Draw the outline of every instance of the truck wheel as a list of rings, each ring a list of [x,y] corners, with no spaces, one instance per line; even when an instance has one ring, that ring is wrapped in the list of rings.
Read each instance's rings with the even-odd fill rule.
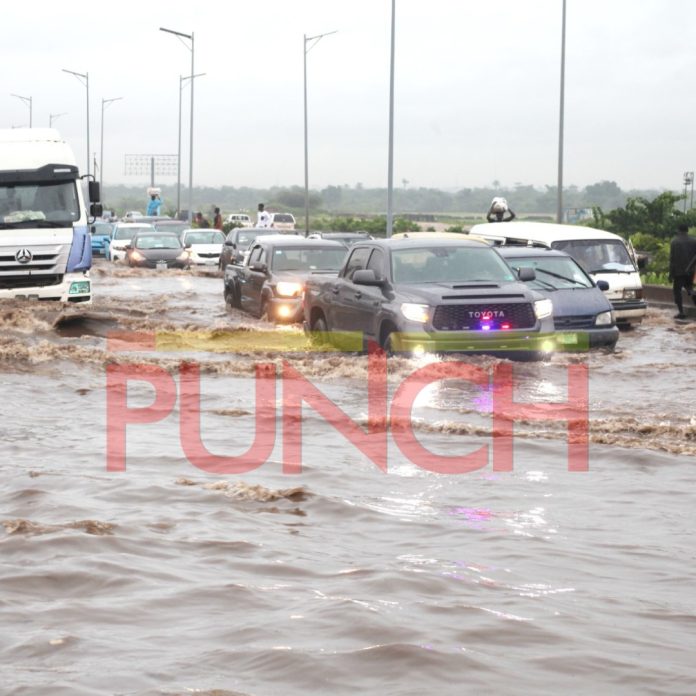
[[[259,320],[270,322],[271,320],[268,310],[268,302],[266,299],[262,299],[259,314]]]
[[[331,345],[330,336],[327,324],[322,314],[313,321],[311,328],[312,334],[311,341],[316,345]]]
[[[227,285],[224,285],[224,296],[226,304],[230,306],[238,309],[241,307],[238,295],[234,288]]]

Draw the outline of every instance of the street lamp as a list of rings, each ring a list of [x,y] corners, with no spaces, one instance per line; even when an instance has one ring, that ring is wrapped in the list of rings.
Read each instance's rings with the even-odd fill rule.
[[[13,96],[21,100],[28,105],[29,109],[29,127],[32,128],[32,97],[25,97],[20,95],[14,94],[10,95]]]
[[[694,171],[688,171],[684,173],[683,179],[684,185],[684,213],[686,213],[686,206],[687,192],[690,185],[691,187],[691,206],[693,209],[693,195],[694,175]]]
[[[106,106],[116,101],[124,99],[121,97],[116,98],[106,99],[102,98],[101,115],[101,127],[100,150],[99,173],[99,177],[101,184],[102,200],[104,200],[103,194],[104,188],[103,165],[104,141],[104,112]]]
[[[561,224],[563,220],[563,165],[564,143],[564,120],[565,98],[565,58],[566,36],[566,0],[563,0],[562,17],[562,35],[561,58],[560,97],[559,132],[558,169],[557,196],[557,223]]]
[[[177,201],[176,205],[177,217],[180,210],[180,198],[181,178],[180,174],[181,146],[182,108],[182,92],[184,84],[187,81],[195,79],[197,77],[205,75],[207,73],[201,73],[196,75],[180,76],[179,95],[179,109],[178,132],[177,169]]]
[[[53,127],[52,126],[53,121],[61,116],[66,115],[67,115],[67,111],[62,113],[54,114],[49,114],[49,128]]]
[[[391,237],[393,229],[393,142],[394,120],[394,76],[395,54],[395,0],[392,0],[391,39],[390,80],[389,121],[388,152],[388,173],[387,206],[386,236]]]
[[[309,37],[305,34],[303,38],[304,82],[304,159],[305,191],[305,236],[309,235],[309,188],[308,165],[308,129],[307,106],[307,55],[312,48],[325,36],[337,33],[337,30]],[[308,48],[310,41],[311,45]]]
[[[172,34],[178,37],[184,44],[183,39],[188,39],[190,42],[190,46],[185,46],[191,51],[191,68],[190,72],[191,80],[191,96],[190,119],[190,148],[189,171],[189,198],[188,221],[190,225],[192,223],[193,195],[193,138],[194,116],[194,86],[193,77],[195,76],[194,63],[194,33],[187,34],[160,27],[160,31]]]
[[[90,171],[90,131],[89,108],[89,77],[88,73],[83,74],[69,70],[63,69],[61,71],[74,75],[86,88],[86,123],[87,145],[86,149],[87,153],[87,168],[86,173],[89,177]]]

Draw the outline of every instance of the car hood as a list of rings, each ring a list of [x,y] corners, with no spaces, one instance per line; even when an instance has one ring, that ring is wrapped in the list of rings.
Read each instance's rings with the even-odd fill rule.
[[[443,300],[452,301],[488,302],[523,301],[531,302],[542,297],[523,284],[517,282],[505,283],[483,282],[473,283],[457,282],[453,283],[400,284],[395,288],[402,299],[416,303],[427,304],[431,306],[441,304]]]
[[[552,300],[554,317],[564,317],[596,315],[603,312],[610,311],[612,307],[609,301],[598,287],[590,288],[569,288],[552,291],[538,290],[540,294]]]
[[[182,247],[177,249],[137,249],[137,251],[149,260],[166,260],[175,259],[183,253]]]
[[[199,253],[215,253],[219,254],[222,250],[222,243],[216,243],[214,244],[192,244],[190,248],[192,252]]]

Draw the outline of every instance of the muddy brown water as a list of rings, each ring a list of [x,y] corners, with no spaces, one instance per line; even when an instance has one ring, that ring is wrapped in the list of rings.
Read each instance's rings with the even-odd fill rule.
[[[513,472],[495,472],[491,466],[461,476],[435,473],[411,462],[389,436],[388,473],[384,473],[311,407],[302,412],[302,473],[283,475],[282,427],[278,421],[275,446],[265,465],[243,474],[209,474],[190,463],[181,446],[178,405],[158,423],[128,425],[126,471],[106,471],[106,369],[111,364],[150,364],[176,375],[183,360],[201,365],[202,438],[210,452],[230,455],[244,453],[255,437],[254,369],[257,363],[291,364],[359,424],[367,424],[367,357],[299,351],[300,327],[275,327],[224,307],[221,278],[216,273],[143,272],[98,263],[93,272],[96,299],[92,307],[67,309],[11,301],[0,305],[0,474],[0,691],[4,694],[212,694],[222,695],[539,693],[693,694],[696,682],[695,511],[696,410],[694,403],[696,324],[674,324],[669,310],[651,310],[643,326],[622,335],[615,354],[558,355],[546,362],[515,364],[516,399],[534,402],[565,401],[568,365],[589,367],[589,471],[568,472],[564,425],[530,420],[516,426]],[[413,406],[414,433],[421,444],[435,454],[466,454],[492,442],[491,395],[461,379],[446,379],[423,388]],[[387,381],[391,395],[416,368],[453,361],[425,356],[389,359]],[[115,331],[159,336],[149,350],[123,352],[106,340]],[[151,405],[153,388],[135,380],[128,389],[128,407]],[[491,371],[501,360],[477,356],[466,363]],[[277,349],[258,342],[265,334],[283,340]]]

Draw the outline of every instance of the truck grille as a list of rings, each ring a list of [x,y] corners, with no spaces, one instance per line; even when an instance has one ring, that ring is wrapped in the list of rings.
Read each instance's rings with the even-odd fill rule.
[[[586,315],[584,316],[554,317],[554,328],[557,330],[580,329],[594,328],[595,316],[593,315]]]
[[[4,282],[9,282],[10,277],[20,278],[26,275],[28,277],[33,274],[50,274],[55,276],[65,270],[69,248],[61,245],[43,246],[31,246],[24,247],[7,247],[0,249],[0,278]],[[28,249],[33,256],[28,263],[19,263],[16,257],[17,253],[24,248]],[[24,287],[40,284],[33,281]],[[4,287],[19,287],[16,284]]]
[[[10,276],[0,274],[0,289],[24,288],[29,287],[43,287],[61,284],[63,279],[63,275],[33,275],[29,274],[18,276]]]
[[[508,324],[510,329],[532,329],[537,321],[531,303],[481,303],[479,304],[464,304],[440,305],[436,308],[433,319],[433,326],[436,330],[447,331],[458,331],[478,329],[483,315],[490,315],[494,321]]]

